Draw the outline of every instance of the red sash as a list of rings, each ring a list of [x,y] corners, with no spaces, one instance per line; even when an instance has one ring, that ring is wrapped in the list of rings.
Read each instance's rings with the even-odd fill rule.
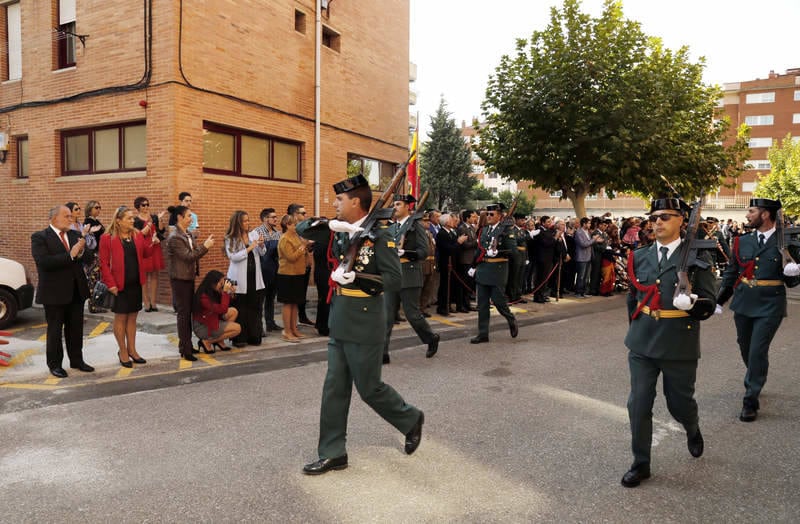
[[[628,267],[627,269],[630,281],[638,291],[645,293],[644,297],[630,318],[635,319],[637,318],[644,306],[649,306],[651,311],[657,311],[661,309],[661,296],[658,284],[646,285],[641,284],[636,277],[634,271],[634,255],[632,251],[628,258]]]
[[[334,242],[334,231],[331,229],[330,234],[329,243],[326,252],[326,256],[330,272],[331,274],[338,266],[338,260],[333,256],[332,251],[332,246]],[[326,299],[326,303],[330,305],[333,292],[335,288],[338,284],[334,281],[333,281],[329,273],[329,290]]]

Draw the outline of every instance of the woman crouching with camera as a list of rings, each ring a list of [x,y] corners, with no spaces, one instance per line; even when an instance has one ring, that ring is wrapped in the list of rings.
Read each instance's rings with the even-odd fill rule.
[[[231,296],[236,290],[236,286],[220,272],[216,270],[211,270],[205,276],[195,293],[192,310],[192,324],[195,335],[199,338],[198,349],[207,353],[215,353],[216,349],[227,351],[232,348],[224,345],[224,340],[233,338],[241,332],[241,326],[235,322],[238,312],[235,308],[229,307]]]

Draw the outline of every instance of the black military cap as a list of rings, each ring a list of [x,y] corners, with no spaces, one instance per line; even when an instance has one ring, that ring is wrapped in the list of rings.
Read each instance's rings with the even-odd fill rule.
[[[395,202],[400,201],[404,202],[408,204],[415,203],[417,202],[417,200],[414,196],[410,194],[406,195],[399,194],[395,194],[393,198]]]
[[[678,211],[682,214],[686,214],[691,211],[691,207],[684,201],[678,198],[659,198],[651,201],[651,208],[648,214],[651,214],[657,211],[666,210],[673,210]]]
[[[503,211],[507,209],[505,205],[501,202],[497,202],[499,203],[490,204],[486,206],[487,211]]]
[[[342,181],[333,184],[333,188],[336,194],[345,193],[362,186],[369,186],[367,179],[361,174],[348,178]]]
[[[775,200],[764,198],[754,198],[750,200],[749,207],[757,207],[767,209],[773,209],[775,210],[783,208],[780,200]]]
[[[718,223],[719,221],[720,220],[715,217],[712,217],[710,216],[706,218],[706,222],[711,223]]]

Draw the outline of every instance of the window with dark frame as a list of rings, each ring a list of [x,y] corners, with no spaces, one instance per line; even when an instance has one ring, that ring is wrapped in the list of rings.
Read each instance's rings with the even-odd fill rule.
[[[17,150],[16,148],[17,156],[17,178],[21,179],[25,179],[29,178],[29,169],[28,136],[18,136],[16,138]]]
[[[204,122],[203,137],[203,171],[208,173],[259,179],[297,182],[301,182],[301,143],[286,140],[259,133],[206,122]]]
[[[306,16],[304,12],[296,9],[295,12],[295,30],[303,34],[306,34]]]
[[[58,20],[57,29],[55,33],[57,62],[57,68],[60,69],[76,66],[76,0],[58,0]]]
[[[368,180],[371,188],[376,191],[383,191],[390,184],[398,165],[395,163],[374,159],[351,153],[348,155],[347,176],[352,177],[361,174]]]
[[[95,174],[131,171],[140,171],[146,168],[146,125],[143,120],[132,123],[109,125],[65,131],[61,131],[62,174],[66,176],[72,175]]]

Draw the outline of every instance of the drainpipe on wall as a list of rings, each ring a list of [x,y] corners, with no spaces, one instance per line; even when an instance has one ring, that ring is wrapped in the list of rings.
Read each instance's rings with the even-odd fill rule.
[[[315,31],[316,35],[315,50],[315,100],[314,145],[314,216],[320,216],[321,212],[320,201],[320,121],[321,106],[320,102],[321,82],[321,53],[322,31],[322,19],[321,15],[322,5],[322,0],[316,0],[316,16]]]

